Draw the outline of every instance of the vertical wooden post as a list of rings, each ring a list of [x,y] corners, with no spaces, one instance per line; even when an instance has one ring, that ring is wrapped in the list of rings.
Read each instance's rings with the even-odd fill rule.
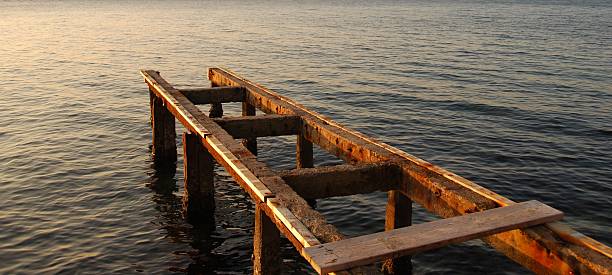
[[[220,118],[223,116],[223,112],[222,103],[212,103],[210,108],[209,111],[209,117],[212,118]]]
[[[313,152],[313,144],[309,141],[301,133],[297,135],[297,146],[296,150],[297,168],[310,168],[314,167]]]
[[[175,118],[163,104],[163,100],[155,95],[150,89],[151,121],[153,141],[152,150],[155,164],[159,167],[175,167],[175,163],[177,158],[176,149],[176,145]]]
[[[214,219],[214,211],[215,207],[214,196],[214,160],[211,154],[204,148],[198,135],[184,132],[183,137],[184,163],[184,183],[183,210],[186,215],[189,222],[202,224],[207,223]]]
[[[299,170],[299,168],[310,168],[314,167],[313,152],[313,146],[312,142],[308,141],[302,133],[298,133],[297,137],[296,154],[296,166]],[[313,209],[316,208],[317,203],[316,199],[306,199],[306,201]]]
[[[388,202],[386,208],[385,230],[390,230],[411,225],[412,215],[412,201],[400,192],[395,190],[388,191]],[[387,274],[412,274],[412,265],[410,256],[406,256],[398,258],[386,260],[383,264],[383,271]]]
[[[211,105],[209,111],[209,117],[212,118],[221,118],[223,115],[223,110],[222,103],[211,103]],[[211,84],[211,87],[217,87],[218,85],[214,84]]]
[[[271,274],[271,275],[280,274],[282,261],[280,255],[280,233],[273,221],[268,217],[260,205],[261,204],[256,204],[255,215],[255,229],[253,242],[254,244],[253,273],[257,275],[264,274],[266,275]]]
[[[242,142],[245,147],[252,153],[257,156],[257,142],[256,138],[244,138]],[[242,102],[242,116],[255,116],[256,114],[256,110],[255,106],[252,105],[247,102]]]

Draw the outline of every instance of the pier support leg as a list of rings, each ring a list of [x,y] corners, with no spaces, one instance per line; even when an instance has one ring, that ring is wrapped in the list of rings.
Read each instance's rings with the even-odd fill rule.
[[[297,146],[296,150],[297,168],[310,168],[314,167],[313,152],[313,144],[305,138],[302,134],[297,134]]]
[[[223,110],[222,103],[211,103],[211,105],[209,111],[209,117],[212,118],[221,118],[223,115]],[[217,87],[217,85],[213,84],[212,83],[211,87]]]
[[[412,213],[412,201],[399,191],[393,190],[388,192],[388,202],[386,208],[385,230],[390,230],[411,225]],[[398,258],[386,260],[383,264],[383,271],[387,274],[412,274],[412,265],[410,256],[406,256]]]
[[[296,159],[296,166],[299,170],[299,168],[310,168],[314,167],[313,150],[313,144],[309,141],[301,134],[301,133],[297,135]],[[306,199],[307,203],[313,208],[317,207],[316,206],[316,199]]]
[[[184,164],[184,187],[185,193],[183,197],[183,210],[189,222],[193,224],[206,224],[214,226],[214,211],[215,207],[214,196],[214,184],[213,180],[214,176],[214,159],[202,144],[198,135],[189,133],[183,133]]]
[[[270,275],[280,274],[282,261],[280,255],[280,233],[273,221],[267,216],[261,206],[257,203],[255,211],[255,229],[253,242],[254,242],[253,274],[259,275],[261,274]]]
[[[257,155],[257,142],[256,138],[244,138],[242,142],[245,147],[254,155]],[[255,116],[256,114],[256,110],[255,106],[252,105],[247,102],[242,102],[242,116]]]
[[[151,121],[153,145],[152,148],[153,158],[157,167],[169,168],[174,167],[177,159],[176,146],[175,118],[164,105],[162,99],[158,97],[150,90]]]
[[[212,103],[209,112],[209,117],[212,118],[221,118],[223,115],[223,111],[222,104],[220,103]]]

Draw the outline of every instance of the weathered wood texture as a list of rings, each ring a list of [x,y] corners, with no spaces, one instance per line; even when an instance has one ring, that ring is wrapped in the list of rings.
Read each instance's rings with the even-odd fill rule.
[[[187,97],[192,103],[197,105],[200,104],[223,103],[234,102],[240,102],[244,101],[245,92],[243,88],[237,87],[213,87],[209,88],[182,89],[178,90]]]
[[[245,147],[251,152],[255,155],[257,155],[257,141],[256,137],[246,137],[242,142]],[[255,116],[256,114],[256,108],[252,105],[247,102],[242,102],[242,116]]]
[[[306,257],[319,273],[326,273],[345,269],[355,266],[375,262],[391,256],[410,255],[456,243],[465,241],[504,231],[532,226],[538,224],[554,221],[562,218],[563,213],[537,201],[529,201],[510,206],[497,208],[486,211],[425,223],[388,231],[357,237],[342,241],[305,248]]]
[[[338,196],[344,196],[369,193],[376,191],[386,191],[398,188],[401,181],[401,175],[397,167],[384,163],[376,163],[357,166],[350,165],[322,166],[314,168],[302,168],[286,171],[278,171],[281,178],[301,196],[306,199],[317,199]]]
[[[166,167],[175,168],[175,163],[177,159],[176,142],[175,119],[173,115],[168,110],[164,105],[164,101],[156,96],[154,92],[150,91],[151,126],[152,128],[152,148],[153,158],[156,166],[161,168]]]
[[[306,109],[301,105],[287,98],[281,96],[262,86],[249,81],[225,69],[210,68],[207,75],[213,84],[224,86],[242,86],[246,91],[245,100],[264,112],[275,114],[300,115],[302,119],[302,127],[301,132],[305,138],[331,153],[351,163],[388,161],[392,161],[402,168],[402,179],[401,191],[431,212],[443,217],[450,217],[513,204],[514,202],[451,172],[429,163],[388,145],[369,138],[355,131],[346,128],[320,114]],[[557,274],[576,273],[590,273],[595,274],[610,273],[612,264],[609,247],[583,235],[559,223],[552,223],[548,225],[502,233],[483,239],[496,249],[522,265],[538,273],[553,273]]]
[[[272,275],[281,273],[282,258],[280,256],[280,233],[275,224],[266,214],[262,208],[267,207],[261,203],[256,205],[255,214],[254,236],[253,241],[254,245],[253,270],[253,274],[260,275]]]
[[[214,194],[214,171],[214,159],[203,146],[197,134],[183,133],[184,179],[184,185],[183,208],[189,222],[194,223],[205,223],[211,221],[214,214],[215,207]]]
[[[395,190],[388,191],[388,201],[386,206],[385,229],[387,231],[409,226],[412,224],[412,201],[400,192]],[[386,259],[383,264],[383,269],[386,274],[412,274],[411,256],[405,256],[394,259]]]
[[[298,116],[276,115],[263,115],[261,116],[228,117],[221,119],[215,119],[214,121],[233,137],[237,139],[242,138],[248,138],[272,136],[292,135],[296,134],[300,119]]]

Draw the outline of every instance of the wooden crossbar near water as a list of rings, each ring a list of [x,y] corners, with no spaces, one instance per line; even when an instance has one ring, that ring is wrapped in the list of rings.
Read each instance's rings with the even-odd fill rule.
[[[409,255],[445,246],[449,244],[461,242],[486,236],[514,229],[527,227],[557,220],[563,216],[562,212],[536,201],[531,201],[493,209],[401,228],[310,247],[304,249],[305,257],[319,273],[326,273],[343,270],[356,266],[372,263],[389,258]]]
[[[158,169],[172,169],[176,162],[175,118],[186,128],[183,138],[185,185],[184,206],[187,219],[193,223],[206,222],[214,212],[213,164],[217,163],[225,168],[233,178],[250,196],[255,205],[255,214],[253,272],[257,274],[279,274],[281,270],[280,234],[284,235],[317,272],[341,274],[405,274],[411,271],[410,255],[450,244],[479,238],[514,261],[537,273],[546,274],[611,274],[612,254],[609,247],[577,232],[557,220],[563,216],[561,212],[536,201],[516,203],[455,174],[342,126],[332,120],[262,86],[245,79],[226,69],[212,68],[208,71],[211,88],[176,89],[155,71],[149,70],[140,71],[150,90],[151,119],[153,134],[153,158]],[[388,194],[384,232],[349,238],[343,235],[309,204],[307,200],[367,193],[385,190]],[[296,135],[296,169],[285,171],[273,171],[257,159],[257,137]],[[347,163],[335,166],[316,167],[313,157],[313,143]],[[411,219],[413,201],[444,219],[413,226]],[[223,117],[223,103],[241,102],[242,117]],[[195,105],[210,104],[210,115],[206,114]],[[266,115],[256,115],[257,109]],[[382,268],[372,263],[382,263]]]

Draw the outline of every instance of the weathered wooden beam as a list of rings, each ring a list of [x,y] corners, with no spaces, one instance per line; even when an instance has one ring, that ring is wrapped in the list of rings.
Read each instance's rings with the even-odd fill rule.
[[[363,236],[356,237],[346,240],[305,248],[305,257],[318,272],[322,274],[346,269],[352,267],[375,262],[391,256],[395,257],[414,254],[442,247],[454,243],[458,243],[485,236],[518,228],[524,228],[561,219],[563,217],[563,213],[537,201],[528,201],[510,206],[497,208],[481,212],[459,216]]]
[[[243,139],[242,143],[247,149],[255,155],[257,155],[257,141],[256,137],[248,137],[244,139]],[[248,103],[249,102],[242,102],[242,116],[255,116],[256,114],[256,109],[253,105]]]
[[[245,92],[243,88],[237,87],[211,87],[209,88],[199,88],[179,89],[179,91],[187,97],[192,103],[197,105],[202,104],[222,103],[237,102],[244,102]]]
[[[323,216],[313,209],[278,176],[274,173],[264,164],[257,161],[256,157],[212,120],[204,114],[166,81],[156,71],[144,70],[141,73],[152,90],[161,97],[172,99],[173,104],[180,101],[181,104],[171,105],[172,109],[186,128],[191,129],[198,133],[203,133],[200,137],[202,143],[213,157],[218,161],[247,192],[255,202],[260,204],[265,212],[276,225],[279,230],[285,233],[288,238],[301,254],[304,247],[309,247],[320,243],[319,239],[328,242],[339,240],[346,238],[332,225],[328,224]],[[183,115],[182,111],[186,111]]]
[[[154,162],[158,168],[167,169],[175,169],[175,163],[177,159],[175,121],[174,117],[164,105],[164,101],[155,94],[154,92],[150,91],[151,126],[152,128],[152,150]]]
[[[386,206],[385,229],[387,231],[409,226],[412,224],[412,201],[407,196],[396,190],[388,191],[388,201]],[[411,256],[407,255],[402,257],[386,259],[383,264],[383,269],[386,274],[403,274],[407,275],[412,274],[412,269]]]
[[[198,135],[184,132],[183,137],[184,175],[184,184],[183,209],[188,221],[193,224],[200,224],[209,223],[214,220],[215,201],[214,200],[214,184],[213,180],[214,176],[214,159],[203,146]]]
[[[264,203],[257,203],[255,209],[255,217],[254,236],[253,241],[254,245],[253,260],[253,274],[260,275],[265,275],[269,274],[273,275],[281,273],[282,258],[280,256],[280,233],[275,224],[266,214],[263,208],[266,207]]]
[[[306,138],[329,152],[350,162],[368,162],[391,161],[402,167],[403,173],[402,191],[414,201],[422,205],[430,211],[443,217],[449,217],[467,213],[481,211],[499,206],[511,205],[512,201],[470,181],[462,178],[453,173],[424,161],[388,145],[371,139],[355,131],[346,128],[318,113],[308,110],[290,99],[281,96],[262,86],[249,81],[225,69],[210,68],[207,75],[213,84],[227,86],[243,86],[246,91],[245,100],[266,113],[296,115],[302,116],[302,132]],[[610,247],[585,236],[558,222],[542,226],[503,233],[485,238],[485,241],[510,258],[535,272],[561,274],[572,272],[577,273],[612,273],[612,264]]]
[[[237,139],[242,138],[248,138],[272,136],[292,135],[296,134],[300,119],[298,116],[276,115],[264,115],[260,116],[227,117],[222,119],[215,119],[214,121],[218,124],[233,137]]]
[[[301,196],[306,199],[317,199],[338,196],[344,196],[369,193],[376,191],[386,191],[398,188],[401,181],[401,172],[395,167],[386,163],[377,163],[357,166],[349,165],[324,166],[313,168],[303,168],[278,172],[282,179]]]

